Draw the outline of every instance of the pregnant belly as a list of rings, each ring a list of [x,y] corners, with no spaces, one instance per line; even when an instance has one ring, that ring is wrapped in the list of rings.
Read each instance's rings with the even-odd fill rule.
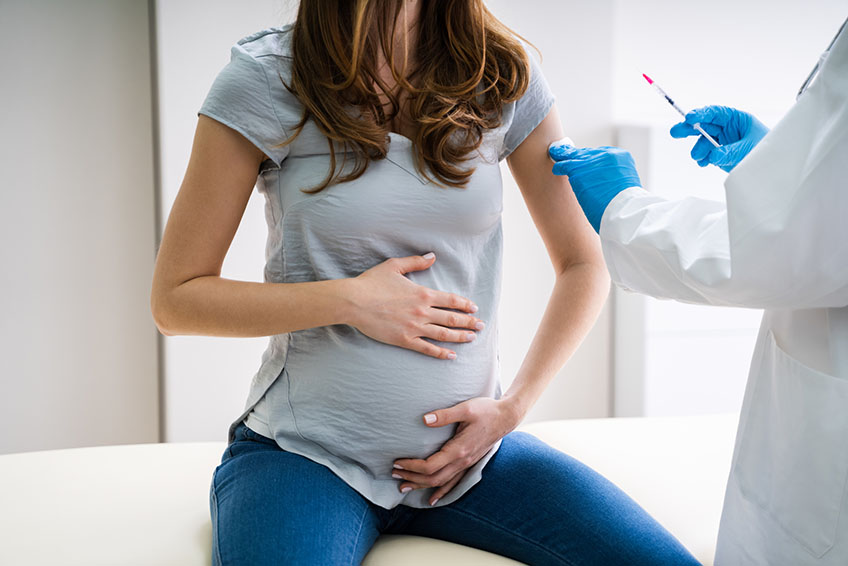
[[[455,425],[433,428],[424,425],[422,418],[425,413],[454,405],[474,397],[495,396],[498,382],[497,354],[494,333],[483,333],[472,343],[451,345],[457,352],[457,360],[440,360],[409,350],[377,342],[348,326],[337,325],[293,333],[286,364],[290,382],[289,399],[298,433],[331,453],[361,466],[375,478],[390,478],[393,461],[399,458],[425,458],[437,451],[455,432]]]

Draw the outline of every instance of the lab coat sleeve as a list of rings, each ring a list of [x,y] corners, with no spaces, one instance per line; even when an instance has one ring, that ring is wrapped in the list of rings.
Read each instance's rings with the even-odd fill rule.
[[[731,265],[727,232],[727,212],[723,203],[693,198],[674,201],[664,199],[637,187],[619,193],[606,209],[602,220],[600,233],[605,260],[612,279],[620,288],[659,298],[667,298],[690,303],[713,304],[733,304],[729,297],[719,297],[719,288],[725,288],[731,279]]]
[[[643,294],[695,303],[775,309],[833,308],[848,306],[848,35],[843,34],[836,42],[817,79],[780,122],[729,175],[725,183],[727,204],[697,199],[669,201],[635,187],[622,192],[609,205],[602,219],[600,234],[606,261],[612,277],[620,286]]]
[[[783,191],[786,179],[773,179],[780,171],[763,176],[758,167],[748,167],[726,182],[728,204],[693,198],[672,201],[651,194],[638,187],[621,192],[611,203],[603,216],[600,233],[606,262],[612,278],[622,288],[647,295],[690,303],[775,309],[842,307],[848,305],[848,187],[843,179],[848,178],[848,143],[843,135],[840,144],[832,147],[824,165],[805,172],[796,189],[789,192]],[[762,162],[764,153],[760,152],[756,158]]]

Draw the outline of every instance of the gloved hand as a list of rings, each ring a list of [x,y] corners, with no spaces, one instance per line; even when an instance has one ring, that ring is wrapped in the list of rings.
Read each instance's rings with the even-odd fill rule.
[[[692,126],[698,122],[703,129],[720,143],[721,147],[716,148],[702,135],[692,149],[691,156],[702,168],[711,163],[729,173],[758,143],[768,133],[769,129],[749,113],[725,106],[708,106],[688,112],[684,121],[673,126],[670,132],[673,138],[683,138],[701,134]]]
[[[554,143],[549,148],[549,155],[556,162],[553,168],[554,175],[567,175],[580,205],[593,228],[599,233],[601,218],[608,205],[617,194],[630,187],[641,187],[641,182],[632,157],[629,152],[615,147],[605,146],[597,148],[577,148],[571,145]]]

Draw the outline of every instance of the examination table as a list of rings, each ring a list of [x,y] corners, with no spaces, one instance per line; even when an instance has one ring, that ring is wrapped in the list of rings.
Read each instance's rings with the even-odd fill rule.
[[[226,446],[223,442],[122,445],[0,455],[0,563],[7,566],[66,565],[208,566],[211,562],[211,527],[208,498],[210,478]],[[519,427],[593,467],[628,493],[669,530],[705,565],[712,564],[725,483],[728,475],[737,420],[736,414],[692,417],[565,420],[529,424]],[[482,551],[436,540],[407,536],[383,536],[362,563],[366,566],[506,566],[520,563]]]

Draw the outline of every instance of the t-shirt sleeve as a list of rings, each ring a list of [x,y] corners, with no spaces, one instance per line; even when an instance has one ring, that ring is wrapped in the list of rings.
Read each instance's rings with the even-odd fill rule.
[[[235,45],[231,51],[231,60],[220,72],[211,87],[198,113],[209,117],[239,132],[279,166],[289,151],[289,147],[275,147],[287,138],[272,97],[272,88],[266,72],[262,65],[239,45]]]
[[[504,159],[521,144],[524,140],[541,122],[548,114],[555,100],[554,96],[534,56],[534,51],[528,48],[525,42],[520,42],[528,54],[530,74],[528,87],[524,94],[517,100],[511,103],[512,109],[507,109],[504,114],[504,124],[507,128],[499,155],[499,160]]]

